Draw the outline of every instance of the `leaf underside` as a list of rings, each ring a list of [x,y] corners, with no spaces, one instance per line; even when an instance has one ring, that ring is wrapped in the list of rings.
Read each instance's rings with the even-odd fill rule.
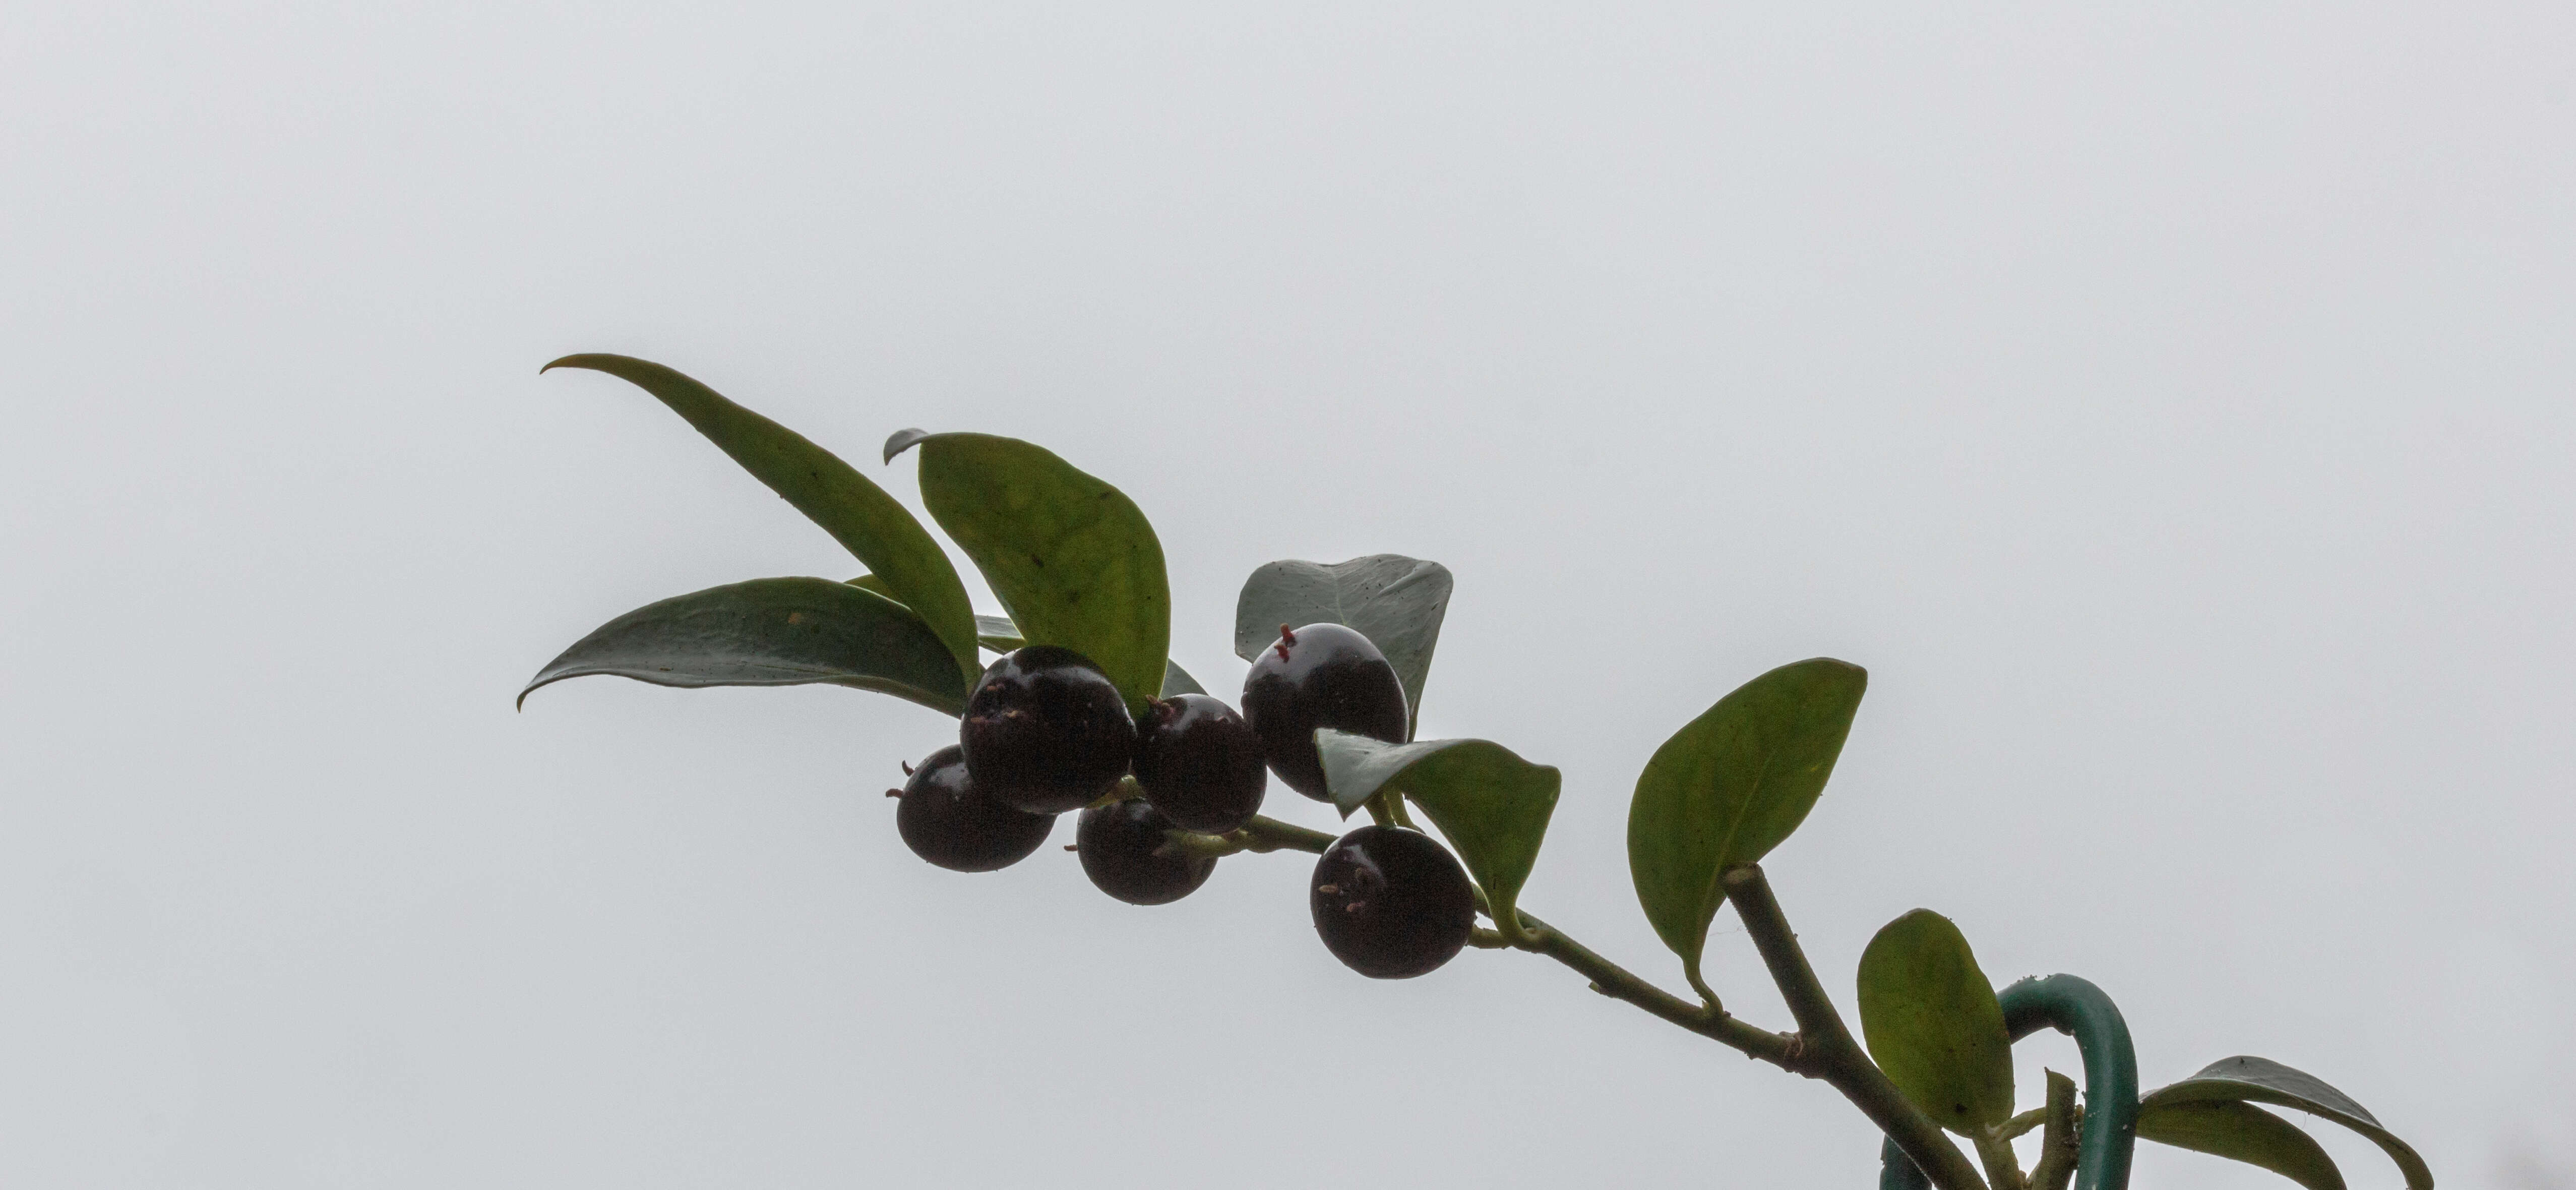
[[[1485,890],[1495,921],[1505,923],[1534,864],[1561,788],[1561,772],[1554,767],[1529,763],[1497,743],[1471,739],[1429,741],[1399,745],[1329,728],[1314,733],[1332,800],[1346,817],[1379,791],[1394,790],[1422,808],[1459,852],[1461,860]]]
[[[731,401],[696,380],[666,366],[626,356],[592,353],[566,356],[546,365],[599,371],[629,381],[656,397],[746,470],[840,542],[870,568],[885,593],[907,607],[933,631],[968,680],[980,671],[968,596],[952,563],[919,521],[895,499],[835,455],[786,427]]]
[[[1234,651],[1249,662],[1277,638],[1280,625],[1298,627],[1321,622],[1341,624],[1365,635],[1390,662],[1406,695],[1411,725],[1417,723],[1424,686],[1454,581],[1448,569],[1438,563],[1381,553],[1330,565],[1288,559],[1259,566],[1247,580],[1238,598]]]
[[[2430,1169],[2411,1147],[2384,1128],[2364,1107],[2317,1077],[2262,1057],[2236,1056],[2211,1064],[2190,1078],[2141,1096],[2142,1110],[2170,1105],[2206,1102],[2247,1102],[2293,1108],[2339,1123],[2377,1144],[2398,1166],[2409,1190],[2429,1190],[2434,1184]]]
[[[1866,686],[1867,671],[1845,662],[1819,657],[1776,668],[1733,691],[1665,742],[1651,758],[1637,782],[1627,828],[1631,871],[1641,905],[1660,937],[1696,978],[1709,925],[1724,897],[1719,877],[1728,866],[1758,861],[1792,834],[1813,807],[1831,775]]]
[[[942,641],[909,609],[865,588],[819,578],[789,577],[729,584],[660,601],[617,617],[587,635],[539,671],[519,697],[558,680],[608,674],[673,687],[833,684],[888,693],[951,715],[961,714],[968,686]]]
[[[1937,913],[1917,908],[1883,927],[1867,946],[1858,968],[1858,1003],[1870,1056],[1909,1099],[1946,1128],[1967,1136],[2011,1119],[2014,1097],[2010,1040],[1998,998],[1956,925]]]
[[[2330,1156],[2314,1138],[2284,1119],[2250,1103],[2222,1100],[2166,1103],[2142,1108],[2137,1121],[2138,1138],[2247,1163],[2281,1174],[2309,1190],[2346,1190],[2344,1179]]]

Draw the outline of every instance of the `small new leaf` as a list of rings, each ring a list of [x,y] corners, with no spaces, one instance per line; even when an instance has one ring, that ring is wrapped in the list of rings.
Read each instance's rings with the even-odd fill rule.
[[[1945,916],[1919,908],[1892,921],[1872,939],[1859,964],[1858,1001],[1866,1043],[1872,1058],[1911,1102],[1949,1130],[1968,1136],[2004,1123],[2014,1115],[2011,1045],[2000,1003],[1961,932]]]

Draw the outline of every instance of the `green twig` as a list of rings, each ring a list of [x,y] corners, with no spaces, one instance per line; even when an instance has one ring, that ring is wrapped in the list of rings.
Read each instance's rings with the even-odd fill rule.
[[[1659,1018],[1789,1072],[1826,1081],[1853,1102],[1921,1167],[1939,1190],[1986,1190],[1975,1169],[1929,1118],[1911,1106],[1854,1042],[1799,950],[1759,868],[1747,864],[1725,874],[1727,888],[1801,1028],[1796,1036],[1765,1030],[1732,1016],[1714,1003],[1693,1003],[1671,994],[1601,956],[1525,910],[1515,911],[1522,934],[1507,945],[1550,957],[1587,978],[1593,991],[1635,1006]],[[1322,853],[1336,841],[1332,835],[1257,815],[1246,827],[1223,837],[1172,832],[1175,844],[1207,854],[1286,850]],[[1470,943],[1487,949],[1506,943],[1507,934],[1478,927],[1471,931]]]
[[[1801,1070],[1834,1086],[1903,1150],[1940,1190],[1971,1190],[1985,1185],[1971,1164],[1934,1121],[1911,1104],[1855,1041],[1808,963],[1758,864],[1743,864],[1724,871],[1720,881],[1785,1000],[1800,1030],[1795,1040],[1813,1070]]]
[[[2017,1156],[2010,1143],[1993,1133],[1971,1137],[1990,1184],[1995,1190],[2024,1190],[2023,1174]]]
[[[2051,1070],[2046,1072],[2047,1091],[2041,1156],[2033,1168],[2030,1182],[2031,1190],[2066,1190],[2074,1173],[2080,1149],[2078,1126],[2081,1113],[2075,1103],[2076,1088],[2072,1078]]]

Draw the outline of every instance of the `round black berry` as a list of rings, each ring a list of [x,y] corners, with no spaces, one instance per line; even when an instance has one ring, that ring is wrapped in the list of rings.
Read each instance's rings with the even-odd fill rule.
[[[1292,630],[1283,624],[1280,638],[1257,657],[1246,679],[1242,701],[1243,715],[1260,739],[1269,766],[1288,786],[1311,798],[1325,801],[1329,796],[1313,733],[1319,728],[1333,728],[1399,744],[1405,739],[1408,719],[1406,697],[1393,667],[1366,636],[1339,624],[1319,623]]]
[[[1446,849],[1425,834],[1401,828],[1371,825],[1349,832],[1326,851],[1316,867],[1310,901],[1316,929],[1331,952],[1350,968],[1373,978],[1408,978],[1431,972],[1457,954],[1469,937],[1475,914],[1473,893],[1466,873]]]
[[[900,792],[896,816],[898,830],[906,844],[921,858],[939,867],[967,872],[996,871],[1027,857],[1043,843],[1052,829],[1052,816],[1025,813],[984,796],[968,775],[959,747],[951,746],[936,750],[915,769]]]
[[[1216,864],[1215,857],[1192,855],[1170,847],[1167,833],[1173,824],[1150,805],[1136,798],[1085,810],[1078,819],[1077,848],[1082,867],[1095,886],[1118,900],[1137,905],[1162,905],[1184,897],[1204,883]]]
[[[976,785],[1001,803],[1032,813],[1058,813],[1082,807],[1104,795],[1127,771],[1135,731],[1120,693],[1096,665],[1078,653],[1054,646],[1028,646],[999,658],[981,675],[961,722],[960,739],[967,767]]]
[[[1147,800],[1175,825],[1187,830],[1221,835],[1243,826],[1261,807],[1268,778],[1260,739],[1243,718],[1211,695],[1185,694],[1157,702],[1138,729],[1133,759],[1133,773]]]

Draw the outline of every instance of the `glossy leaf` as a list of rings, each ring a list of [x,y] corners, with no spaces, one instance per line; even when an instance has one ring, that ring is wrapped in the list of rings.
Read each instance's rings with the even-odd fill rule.
[[[952,563],[926,529],[895,499],[836,456],[786,427],[735,403],[676,370],[643,360],[612,354],[576,354],[553,361],[545,368],[569,367],[599,371],[627,380],[659,399],[754,476],[831,535],[868,566],[887,591],[930,627],[969,680],[980,671],[969,598]]]
[[[1818,799],[1833,769],[1866,686],[1866,671],[1844,662],[1819,657],[1771,670],[1729,694],[1665,742],[1648,762],[1637,783],[1627,827],[1632,875],[1642,906],[1657,932],[1696,979],[1710,921],[1724,898],[1719,875],[1731,865],[1758,861],[1793,832]]]
[[[2137,1121],[2138,1138],[2236,1160],[2281,1174],[2309,1190],[2346,1190],[2346,1184],[2333,1160],[2316,1140],[2286,1120],[2249,1103],[2230,1101],[2172,1102],[2142,1109]]]
[[[1073,648],[1101,667],[1137,714],[1160,693],[1166,675],[1170,604],[1163,554],[1152,528],[1136,505],[1116,488],[1075,468],[1049,451],[1020,440],[968,433],[923,434],[888,446],[889,453],[918,446],[923,502],[953,541],[973,560],[1027,642]]]
[[[2335,1088],[2309,1074],[2263,1058],[2238,1055],[2212,1064],[2187,1079],[2141,1096],[2142,1110],[2177,1104],[2211,1102],[2253,1102],[2293,1108],[2322,1117],[2356,1131],[2378,1145],[2398,1166],[2410,1190],[2429,1190],[2434,1184],[2430,1170],[2411,1147],[2387,1131],[2367,1110]]]
[[[1554,767],[1529,763],[1499,744],[1475,739],[1438,740],[1398,745],[1351,733],[1322,728],[1315,733],[1329,792],[1345,817],[1383,789],[1398,792],[1421,808],[1458,850],[1461,860],[1485,891],[1498,923],[1504,922],[1533,866],[1561,789],[1561,772]]]
[[[1858,1004],[1870,1056],[1911,1101],[1943,1126],[1967,1136],[2012,1118],[2014,1090],[2010,1040],[1999,999],[1956,925],[1937,913],[1917,908],[1883,927],[1866,948],[1859,965]]]
[[[825,683],[890,693],[950,715],[962,714],[968,685],[944,645],[917,616],[903,606],[863,588],[819,578],[771,578],[721,586],[657,602],[615,618],[577,642],[540,671],[519,696],[565,678],[606,674],[674,687],[767,686]]]
[[[1011,652],[1026,644],[1012,621],[1004,617],[978,615],[976,619],[980,641],[984,647],[997,652]],[[1182,667],[1166,658],[1164,678],[1157,697],[1168,698],[1181,694],[1206,694],[1204,687]]]
[[[1345,625],[1369,638],[1394,667],[1416,724],[1427,674],[1453,585],[1451,573],[1439,563],[1382,553],[1330,565],[1294,560],[1271,562],[1253,571],[1237,601],[1235,654],[1249,662],[1278,637],[1278,627],[1327,622]]]

